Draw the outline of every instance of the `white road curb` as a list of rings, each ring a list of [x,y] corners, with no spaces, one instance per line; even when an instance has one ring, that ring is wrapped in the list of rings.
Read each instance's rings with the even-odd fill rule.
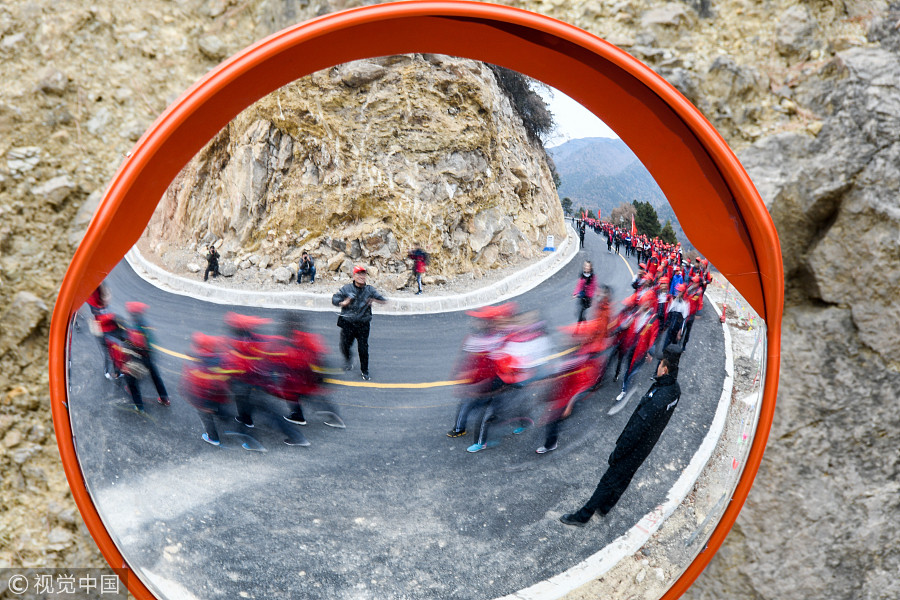
[[[579,245],[574,231],[570,228],[567,236],[554,252],[526,268],[500,281],[473,292],[452,296],[435,296],[408,298],[390,298],[387,303],[377,309],[378,314],[399,315],[439,313],[473,309],[509,299],[529,291],[559,271],[577,255]],[[152,285],[167,292],[219,304],[239,306],[282,309],[296,309],[333,312],[338,310],[331,303],[331,293],[326,294],[295,291],[258,291],[224,288],[170,273],[143,257],[134,246],[125,256],[129,264],[140,277]]]

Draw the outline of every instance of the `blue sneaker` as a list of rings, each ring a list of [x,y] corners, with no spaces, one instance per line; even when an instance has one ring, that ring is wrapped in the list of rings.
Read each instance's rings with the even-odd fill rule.
[[[467,448],[467,452],[474,453],[484,449],[486,449],[487,445],[478,444],[476,443]]]
[[[222,443],[218,440],[213,440],[209,438],[208,434],[204,432],[201,437],[204,441],[214,446],[218,446]]]
[[[513,434],[516,435],[520,434],[525,431],[528,428],[524,426],[519,426],[513,430]]]

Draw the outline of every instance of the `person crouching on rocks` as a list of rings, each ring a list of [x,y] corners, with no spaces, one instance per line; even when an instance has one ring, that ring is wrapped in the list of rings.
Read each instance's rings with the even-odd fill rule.
[[[219,254],[213,245],[209,245],[207,254],[206,256],[208,263],[204,276],[204,281],[208,281],[208,277],[211,271],[214,277],[218,277],[220,273],[218,260],[219,258]]]

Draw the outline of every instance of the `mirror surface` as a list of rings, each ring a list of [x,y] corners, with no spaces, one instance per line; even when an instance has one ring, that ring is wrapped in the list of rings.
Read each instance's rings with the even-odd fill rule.
[[[502,597],[551,580],[555,598],[586,584],[599,591],[649,566],[658,575],[643,578],[641,597],[659,597],[704,547],[739,477],[757,422],[765,347],[765,324],[691,245],[658,187],[626,145],[614,137],[583,138],[542,100],[560,94],[515,72],[455,57],[411,54],[340,65],[293,82],[248,108],[203,149],[171,185],[143,237],[78,314],[70,327],[68,403],[79,463],[98,513],[130,566],[160,598],[443,598]],[[636,419],[648,420],[643,399],[667,375],[681,387],[677,404],[664,411],[661,436],[607,515],[597,513],[583,530],[559,521],[586,503]],[[297,271],[304,250],[313,260],[316,273]],[[647,564],[625,559],[643,549]],[[352,342],[347,370],[341,343]],[[358,348],[367,339],[368,366]]]

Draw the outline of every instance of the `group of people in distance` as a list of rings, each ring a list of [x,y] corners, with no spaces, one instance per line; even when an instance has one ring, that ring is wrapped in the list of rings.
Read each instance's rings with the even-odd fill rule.
[[[412,261],[412,269],[415,276],[417,288],[416,295],[423,294],[423,278],[430,260],[429,254],[418,243],[407,253],[407,258]],[[299,260],[296,276],[296,284],[302,284],[305,277],[310,284],[314,284],[317,271],[315,261],[307,251],[303,251]],[[207,266],[204,273],[203,281],[207,281],[211,273],[214,278],[220,276],[219,262],[220,256],[214,244],[208,244],[206,254]]]

